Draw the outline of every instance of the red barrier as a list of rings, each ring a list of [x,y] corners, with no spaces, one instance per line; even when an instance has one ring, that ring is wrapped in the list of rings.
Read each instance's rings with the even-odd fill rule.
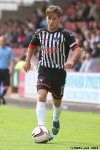
[[[18,93],[20,97],[24,97],[25,95],[25,72],[23,71],[22,70],[19,74],[19,84]]]

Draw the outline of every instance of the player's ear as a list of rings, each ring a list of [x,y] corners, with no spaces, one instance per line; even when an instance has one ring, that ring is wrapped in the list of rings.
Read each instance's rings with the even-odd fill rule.
[[[59,19],[59,22],[61,22],[61,16]]]

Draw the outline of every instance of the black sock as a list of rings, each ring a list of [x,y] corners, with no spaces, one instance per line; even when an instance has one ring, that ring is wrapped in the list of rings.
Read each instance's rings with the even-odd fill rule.
[[[4,88],[2,95],[1,95],[3,98],[6,93],[8,91],[5,89]]]

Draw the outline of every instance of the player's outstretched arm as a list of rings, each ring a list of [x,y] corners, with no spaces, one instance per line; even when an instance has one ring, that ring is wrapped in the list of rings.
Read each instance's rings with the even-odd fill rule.
[[[30,61],[33,54],[34,49],[33,49],[29,47],[28,46],[28,50],[26,59],[25,63],[23,67],[25,72],[28,72],[30,70],[31,66],[31,65]]]
[[[75,49],[72,53],[71,57],[70,58],[64,65],[66,69],[69,68],[67,69],[71,69],[73,66],[79,59],[81,55],[81,48],[79,47]]]

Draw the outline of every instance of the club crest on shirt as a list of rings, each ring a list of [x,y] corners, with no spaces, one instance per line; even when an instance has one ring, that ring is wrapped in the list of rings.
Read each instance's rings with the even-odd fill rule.
[[[60,40],[60,38],[56,37],[54,37],[55,42],[56,41]]]
[[[41,82],[44,80],[42,79],[38,80]]]
[[[73,36],[73,34],[70,34],[70,36]]]
[[[44,78],[39,78],[39,80],[38,78],[39,82],[43,82]]]

